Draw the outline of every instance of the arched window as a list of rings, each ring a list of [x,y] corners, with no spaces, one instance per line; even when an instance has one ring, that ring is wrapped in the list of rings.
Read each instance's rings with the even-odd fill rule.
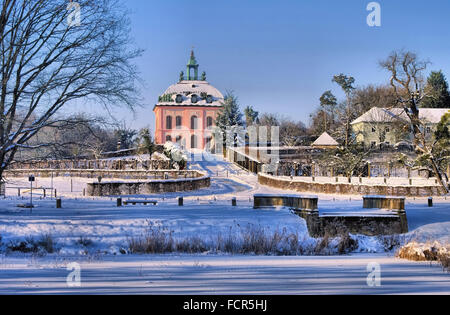
[[[212,148],[212,138],[213,137],[209,136],[207,138],[206,136],[205,143],[205,149],[207,152],[211,152]]]
[[[191,129],[193,130],[197,130],[198,128],[198,117],[196,116],[192,116],[191,119]]]
[[[172,118],[171,116],[167,116],[166,119],[166,128],[167,130],[171,130],[172,128]]]
[[[181,129],[182,125],[182,117],[180,116],[176,116],[176,127],[177,129]]]
[[[207,117],[207,122],[206,127],[209,128],[213,127],[213,118],[211,117]]]
[[[197,141],[197,137],[196,135],[192,135],[191,138],[191,148],[193,149],[197,148],[198,144]]]
[[[171,142],[172,141],[172,137],[169,135],[167,135],[166,138],[166,142]]]
[[[177,136],[176,139],[176,143],[180,145],[181,145],[182,137],[183,136]]]

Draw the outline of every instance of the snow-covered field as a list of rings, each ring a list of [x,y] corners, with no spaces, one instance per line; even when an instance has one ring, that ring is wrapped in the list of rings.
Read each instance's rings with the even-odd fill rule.
[[[192,162],[191,168],[205,171],[213,176],[219,172],[222,177],[213,177],[211,187],[194,192],[139,196],[160,201],[157,206],[129,206],[117,208],[113,198],[84,198],[82,192],[88,179],[54,178],[53,183],[63,201],[63,209],[56,209],[54,200],[47,198],[40,201],[39,189],[34,194],[36,207],[32,210],[16,208],[18,203],[28,203],[29,194],[25,190],[19,198],[15,188],[7,188],[8,198],[0,200],[0,234],[3,244],[0,253],[0,293],[192,293],[262,294],[339,293],[450,293],[450,278],[440,267],[427,264],[407,262],[393,258],[393,252],[386,253],[381,239],[353,235],[359,242],[359,247],[351,256],[301,257],[232,256],[224,253],[213,253],[198,255],[122,255],[127,252],[129,238],[144,235],[149,226],[161,226],[172,234],[175,239],[185,239],[194,236],[212,244],[221,236],[236,234],[249,227],[257,227],[271,233],[278,231],[296,235],[304,244],[318,242],[308,236],[305,221],[286,209],[274,210],[253,210],[252,195],[258,193],[290,193],[258,185],[255,175],[249,174],[226,162],[220,161],[204,162]],[[449,244],[450,226],[450,200],[435,197],[435,207],[428,208],[426,199],[407,199],[406,209],[411,232],[405,238],[424,242],[437,240]],[[9,243],[50,234],[59,249],[58,253],[42,257],[14,253],[4,254]],[[319,208],[322,213],[363,211],[361,196],[341,196],[319,195]],[[82,288],[68,288],[64,280],[68,273],[65,266],[70,262],[79,262],[82,268]],[[366,283],[368,262],[378,262],[382,265],[383,283],[382,288],[369,288]],[[15,179],[7,183],[7,187],[28,187],[27,179]],[[50,187],[52,180],[37,178],[37,187]],[[183,195],[186,206],[178,208],[176,197]],[[237,197],[238,207],[231,207],[231,197]]]
[[[109,256],[94,260],[75,258],[57,258],[47,257],[42,259],[4,258],[0,259],[0,294],[18,293],[23,294],[182,294],[190,295],[203,294],[213,295],[218,294],[354,294],[450,294],[450,276],[442,272],[441,268],[425,263],[409,262],[378,254],[360,254],[355,256],[299,257],[235,256],[182,255],[144,256]],[[65,281],[70,271],[65,267],[72,261],[79,262],[81,269],[81,287],[69,287]],[[367,284],[368,271],[367,266],[372,263],[378,263],[381,268],[381,282],[379,287],[372,287]]]

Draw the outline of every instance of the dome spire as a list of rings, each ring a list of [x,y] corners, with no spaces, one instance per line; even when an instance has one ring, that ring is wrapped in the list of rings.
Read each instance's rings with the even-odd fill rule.
[[[198,80],[198,72],[199,66],[196,60],[194,52],[194,48],[192,48],[191,52],[190,59],[187,65],[187,80]],[[194,74],[192,74],[191,70],[194,70]]]

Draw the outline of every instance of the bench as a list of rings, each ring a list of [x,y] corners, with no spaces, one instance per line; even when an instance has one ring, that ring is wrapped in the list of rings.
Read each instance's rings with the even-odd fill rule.
[[[128,201],[124,201],[124,205],[126,205],[133,204],[131,205],[144,204],[142,205],[152,204],[156,206],[158,203],[158,201],[154,200],[126,200]]]

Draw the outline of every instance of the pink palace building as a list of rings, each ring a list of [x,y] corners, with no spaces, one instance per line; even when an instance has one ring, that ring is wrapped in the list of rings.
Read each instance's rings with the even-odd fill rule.
[[[153,109],[156,117],[155,130],[155,142],[162,145],[168,141],[179,143],[183,148],[190,149],[210,149],[213,144],[213,137],[212,132],[214,127],[217,114],[221,109],[223,105],[224,97],[221,92],[211,85],[206,80],[206,73],[202,72],[200,79],[198,73],[199,66],[192,50],[190,59],[187,65],[187,73],[181,72],[179,82],[169,87],[159,98],[158,102]]]

